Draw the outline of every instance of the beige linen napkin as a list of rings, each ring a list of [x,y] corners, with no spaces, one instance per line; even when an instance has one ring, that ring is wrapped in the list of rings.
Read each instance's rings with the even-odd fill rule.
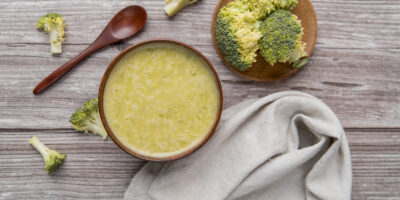
[[[350,199],[352,178],[350,154],[344,131],[338,119],[328,106],[316,98],[307,94],[299,92],[279,92],[257,100],[250,100],[224,110],[219,126],[214,134],[206,144],[196,152],[185,158],[175,161],[163,163],[147,163],[133,179],[125,194],[124,199],[147,200],[213,200],[232,199],[255,200],[296,200],[300,199],[345,200]]]

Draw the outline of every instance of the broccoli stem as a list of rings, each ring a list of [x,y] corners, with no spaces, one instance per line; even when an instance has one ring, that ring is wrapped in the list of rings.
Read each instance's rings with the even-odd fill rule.
[[[94,117],[92,113],[92,119],[95,119],[95,121],[91,121],[91,123],[88,123],[88,127],[97,133],[102,136],[103,139],[106,139],[108,134],[107,133],[103,126],[102,127],[102,122],[100,116],[98,112],[95,112]]]
[[[171,17],[173,16],[182,9],[187,6],[195,2],[196,1],[190,0],[173,0],[165,6],[164,9],[168,16]]]
[[[29,141],[35,149],[37,149],[42,156],[45,160],[48,158],[49,154],[48,150],[50,150],[35,136],[33,136]]]
[[[89,128],[93,129],[97,133],[102,136],[103,139],[105,140],[107,137],[107,133],[104,128],[99,126],[96,124],[89,124]]]
[[[304,66],[309,62],[309,58],[306,56],[300,58],[295,62],[293,63],[292,67],[295,68],[300,68]]]
[[[58,54],[58,53],[62,53],[62,48],[59,42],[57,41],[59,40],[58,36],[59,32],[55,30],[51,30],[49,34],[49,38],[51,46],[51,53]]]
[[[61,46],[59,41],[58,43],[59,38],[58,37],[59,32],[55,30],[51,30],[53,31],[50,31],[49,35],[50,41],[50,49],[51,53],[62,53],[62,51]]]

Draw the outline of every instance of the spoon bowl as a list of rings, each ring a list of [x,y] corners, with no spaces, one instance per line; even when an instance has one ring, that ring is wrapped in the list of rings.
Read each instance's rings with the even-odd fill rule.
[[[147,15],[145,9],[139,6],[129,6],[122,10],[116,15],[111,20],[109,24],[109,28],[113,36],[114,37],[121,40],[129,37],[141,30],[144,25],[145,24]]]
[[[75,57],[53,72],[44,79],[33,89],[33,93],[37,94],[41,92],[50,86],[58,80],[85,58],[100,49],[111,44],[115,43],[132,36],[142,29],[147,19],[147,14],[144,8],[140,6],[134,5],[125,8],[118,12],[110,21],[103,31],[98,37],[90,46]]]

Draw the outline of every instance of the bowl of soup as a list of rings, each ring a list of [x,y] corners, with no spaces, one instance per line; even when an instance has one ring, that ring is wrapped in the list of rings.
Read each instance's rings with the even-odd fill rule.
[[[102,122],[110,138],[121,148],[128,153],[138,158],[151,161],[165,161],[178,159],[190,154],[199,148],[211,137],[217,126],[221,115],[223,100],[222,90],[219,78],[211,63],[199,51],[188,45],[177,41],[160,39],[142,42],[129,47],[123,51],[113,60],[104,73],[99,90],[99,109]]]

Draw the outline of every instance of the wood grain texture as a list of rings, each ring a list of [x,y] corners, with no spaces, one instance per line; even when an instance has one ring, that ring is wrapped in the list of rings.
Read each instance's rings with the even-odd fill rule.
[[[15,130],[1,130],[0,151],[0,199],[13,199],[36,198],[52,199],[56,197],[62,198],[105,199],[120,199],[134,174],[143,166],[144,162],[130,156],[117,147],[110,139],[103,141],[99,136],[87,135],[75,132],[71,129]],[[400,195],[399,187],[400,183],[400,142],[399,138],[400,130],[380,129],[346,129],[347,135],[351,148],[353,167],[353,199],[359,200],[374,199],[378,200],[399,199]],[[46,174],[41,156],[28,142],[31,135],[36,135],[51,148],[67,154],[66,162],[61,168],[50,176]]]
[[[73,132],[68,122],[71,113],[89,99],[97,96],[100,80],[107,65],[123,49],[144,39],[161,38],[177,39],[193,46],[210,59],[221,79],[224,92],[224,106],[228,107],[249,98],[261,97],[277,91],[292,90],[304,91],[322,99],[335,111],[347,131],[352,155],[354,179],[353,184],[353,200],[400,200],[400,39],[400,4],[398,0],[381,0],[377,1],[359,0],[312,0],[318,20],[318,37],[316,46],[309,65],[290,78],[270,83],[256,83],[239,77],[225,67],[212,45],[211,30],[211,19],[216,0],[202,0],[181,12],[171,20],[163,13],[164,0],[88,0],[80,1],[62,0],[56,1],[34,0],[1,0],[0,5],[0,101],[0,199],[63,199],[67,198],[96,199],[120,199],[132,177],[144,163],[123,152],[111,140],[103,141],[99,136],[88,136]],[[148,12],[148,23],[138,36],[100,51],[84,61],[58,84],[41,95],[33,96],[32,89],[41,79],[84,49],[96,38],[108,21],[119,10],[133,3],[143,6]],[[36,19],[48,12],[61,12],[66,19],[67,28],[64,52],[60,57],[50,56],[47,35],[35,29]],[[67,154],[67,163],[51,177],[44,173],[41,156],[27,143],[31,135],[37,135],[52,148]]]

